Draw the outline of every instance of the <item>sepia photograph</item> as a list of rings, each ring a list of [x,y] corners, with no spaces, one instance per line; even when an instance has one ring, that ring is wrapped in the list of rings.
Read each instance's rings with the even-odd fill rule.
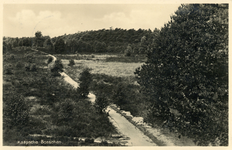
[[[229,2],[191,3],[181,2],[157,3],[149,1],[124,3],[108,2],[92,2],[53,3],[42,2],[38,3],[18,3],[14,1],[6,2],[2,5],[2,136],[2,146],[35,147],[50,147],[72,146],[79,147],[101,147],[168,146],[229,147],[229,127],[228,77]]]

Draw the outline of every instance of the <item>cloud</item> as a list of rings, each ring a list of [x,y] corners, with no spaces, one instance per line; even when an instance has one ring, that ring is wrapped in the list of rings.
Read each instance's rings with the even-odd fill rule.
[[[19,8],[13,5],[4,8],[4,12],[3,23],[4,27],[3,34],[6,36],[18,37],[27,36],[34,36],[36,31],[41,31],[43,35],[58,36],[64,34],[70,34],[78,32],[78,31],[95,30],[112,27],[115,28],[132,29],[130,28],[139,29],[149,29],[153,30],[161,27],[170,19],[170,14],[176,10],[178,5],[77,5],[73,6],[69,5],[57,5],[54,8],[53,5],[26,5],[18,6]]]
[[[40,31],[41,31],[43,35],[53,34],[55,33],[54,29],[58,28],[62,28],[66,26],[67,26],[65,19],[66,18],[62,18],[61,13],[58,11],[50,12],[52,11],[41,11],[37,14],[36,14],[31,10],[21,10],[19,13],[18,11],[14,17],[9,17],[9,21],[14,24],[16,30],[20,30],[23,32],[27,32],[27,34],[21,34],[23,35],[34,36],[34,33],[39,30]],[[53,29],[51,33],[50,29]],[[58,29],[59,33],[61,29]]]
[[[103,22],[109,26],[119,27],[126,28],[133,28],[137,29],[142,28],[146,29],[150,28],[153,29],[158,26],[163,26],[163,21],[161,20],[167,20],[167,17],[162,16],[162,13],[160,12],[156,12],[155,14],[153,10],[141,10],[137,9],[139,10],[131,10],[128,16],[125,13],[121,12],[112,12],[114,13],[103,15],[105,16],[99,19],[94,19],[94,21],[99,22]]]

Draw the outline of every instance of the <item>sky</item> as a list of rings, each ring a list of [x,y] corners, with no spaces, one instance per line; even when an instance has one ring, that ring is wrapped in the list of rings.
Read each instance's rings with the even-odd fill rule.
[[[170,20],[170,15],[171,17],[181,4],[3,4],[3,36],[10,37],[31,37],[35,36],[35,31],[41,31],[43,36],[47,36],[47,35],[51,37],[58,36],[65,34],[73,34],[82,31],[104,29],[114,28],[130,29],[134,28],[136,30],[140,28],[143,29],[151,29],[152,31],[156,28],[161,28],[166,23]]]

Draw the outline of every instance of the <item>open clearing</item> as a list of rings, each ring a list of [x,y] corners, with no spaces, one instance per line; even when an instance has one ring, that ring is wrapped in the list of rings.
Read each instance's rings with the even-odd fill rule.
[[[85,67],[91,68],[92,69],[91,73],[94,74],[104,74],[117,77],[123,77],[134,76],[134,72],[136,68],[140,67],[143,63],[132,63],[114,62],[94,61],[92,60],[73,60],[75,61],[75,65],[73,68],[73,69],[77,68],[78,69]],[[69,65],[69,60],[63,59],[62,58],[62,62],[65,68],[67,68],[68,63]]]

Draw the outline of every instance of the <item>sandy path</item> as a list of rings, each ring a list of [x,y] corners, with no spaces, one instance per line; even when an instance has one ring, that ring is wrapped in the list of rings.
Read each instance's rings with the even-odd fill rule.
[[[150,139],[146,136],[137,128],[132,124],[124,117],[122,116],[114,110],[109,107],[107,109],[108,112],[109,110],[110,120],[116,128],[117,128],[119,132],[129,138],[128,140],[124,140],[128,143],[125,145],[134,146],[158,146],[154,143],[153,143],[151,139]]]

